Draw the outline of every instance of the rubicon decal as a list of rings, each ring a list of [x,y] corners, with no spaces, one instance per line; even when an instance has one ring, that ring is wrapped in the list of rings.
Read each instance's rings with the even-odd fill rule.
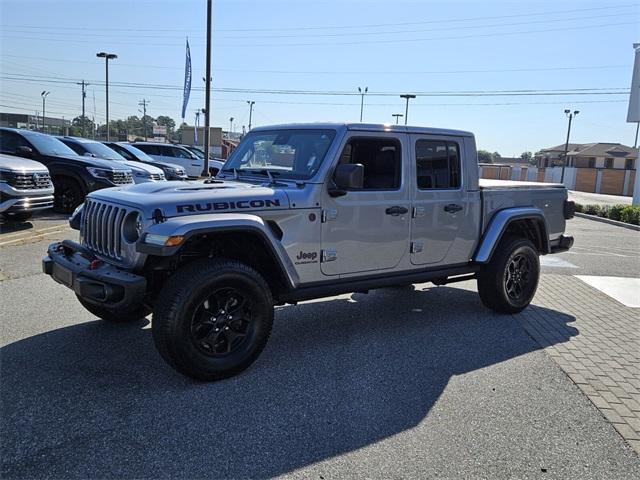
[[[191,204],[176,205],[177,213],[192,212],[200,212],[239,209],[251,209],[280,207],[280,199],[268,199],[266,200],[252,200],[230,201],[211,202]]]

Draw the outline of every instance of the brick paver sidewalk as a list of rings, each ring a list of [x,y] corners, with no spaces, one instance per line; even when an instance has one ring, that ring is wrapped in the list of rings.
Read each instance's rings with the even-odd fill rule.
[[[529,334],[540,344],[611,423],[636,452],[640,453],[640,310],[624,306],[598,290],[589,286],[573,276],[543,275],[538,292],[532,306],[517,316]],[[557,315],[550,315],[547,308],[575,317],[574,321],[560,322]]]

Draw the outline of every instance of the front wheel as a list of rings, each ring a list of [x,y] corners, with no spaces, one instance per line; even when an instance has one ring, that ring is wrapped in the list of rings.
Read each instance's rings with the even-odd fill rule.
[[[265,346],[271,331],[273,322],[273,303],[269,287],[259,273],[243,263],[230,260],[219,259],[195,262],[182,268],[172,275],[158,296],[159,300],[154,308],[152,331],[155,344],[162,357],[175,369],[185,375],[199,380],[212,381],[230,377],[243,371],[255,361]]]
[[[80,184],[72,178],[66,177],[54,177],[53,181],[54,187],[54,201],[53,210],[59,213],[72,213],[78,205],[82,203],[84,199],[84,193]]]
[[[530,303],[536,293],[540,271],[539,257],[536,248],[530,240],[518,237],[506,237],[499,243],[489,264],[485,265],[478,275],[478,290],[482,303],[496,312],[511,314],[520,312]]]

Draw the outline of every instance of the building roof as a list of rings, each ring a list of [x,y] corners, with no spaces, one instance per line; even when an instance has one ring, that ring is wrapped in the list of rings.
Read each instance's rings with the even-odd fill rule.
[[[583,144],[569,143],[567,156],[603,157],[632,158],[637,158],[638,154],[638,149],[617,143],[603,142],[596,142]],[[564,153],[565,144],[539,150],[541,154]]]
[[[630,158],[637,158],[637,149],[623,145],[619,143],[606,143],[602,142],[600,143],[586,144],[582,146],[582,148],[569,152],[568,156],[605,157]]]

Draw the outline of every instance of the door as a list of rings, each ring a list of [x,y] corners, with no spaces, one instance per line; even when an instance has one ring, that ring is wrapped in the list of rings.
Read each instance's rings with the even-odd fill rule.
[[[402,163],[404,158],[401,140],[404,136],[379,138],[372,134],[358,133],[357,137],[347,138],[338,163],[349,163],[362,164],[364,168],[363,188],[348,191],[342,196],[332,198],[326,190],[323,197],[321,270],[324,275],[333,275],[390,270],[397,266],[408,249],[410,210],[410,203],[406,188],[406,173]]]
[[[460,239],[470,231],[465,227],[474,211],[464,186],[462,163],[464,143],[461,138],[413,134],[411,138],[412,161],[415,169],[413,206],[411,224],[411,263],[418,265],[432,265],[445,264],[450,265],[469,262],[468,240]]]
[[[183,148],[172,146],[161,146],[160,149],[162,155],[167,157],[167,162],[177,163],[185,168],[186,172],[189,177],[200,177],[204,168],[204,159],[200,159],[194,154]]]

